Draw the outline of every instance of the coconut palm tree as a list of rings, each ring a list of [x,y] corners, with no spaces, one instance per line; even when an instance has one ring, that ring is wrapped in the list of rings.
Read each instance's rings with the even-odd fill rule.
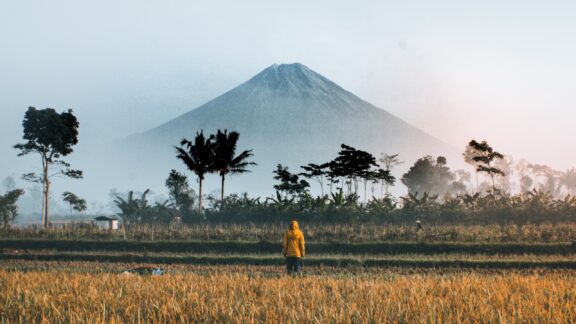
[[[221,177],[221,200],[224,205],[224,188],[226,175],[240,174],[242,173],[251,172],[246,168],[251,165],[255,165],[257,164],[246,160],[253,155],[252,150],[245,150],[235,157],[237,144],[239,137],[239,133],[235,131],[229,133],[225,129],[223,133],[219,129],[215,137],[214,148],[214,162],[213,167],[214,171],[218,172]]]
[[[215,160],[214,155],[214,148],[213,135],[208,138],[204,136],[202,131],[198,132],[197,133],[193,143],[185,138],[181,140],[180,147],[174,147],[177,151],[177,158],[181,160],[187,167],[190,170],[197,175],[199,184],[199,210],[202,214],[202,183],[206,174],[214,171],[214,164]]]

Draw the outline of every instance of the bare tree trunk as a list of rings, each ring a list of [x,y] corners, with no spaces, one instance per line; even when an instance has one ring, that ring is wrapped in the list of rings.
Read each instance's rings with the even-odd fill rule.
[[[49,173],[48,167],[48,163],[47,161],[43,161],[43,188],[44,186],[43,194],[42,219],[44,228],[48,228],[48,220],[49,210],[48,212],[49,187],[50,185],[48,171]]]
[[[199,178],[199,212],[202,213],[202,183],[203,179],[201,178]]]
[[[475,168],[476,187],[476,191],[478,194],[479,190],[479,183],[478,176],[478,172]]]
[[[224,191],[225,179],[225,175],[221,175],[221,203],[223,207],[224,205]]]
[[[45,199],[45,205],[44,209],[45,213],[44,220],[44,227],[47,228],[49,224],[49,195],[50,183],[49,179],[46,179],[46,185],[45,196],[44,201]]]

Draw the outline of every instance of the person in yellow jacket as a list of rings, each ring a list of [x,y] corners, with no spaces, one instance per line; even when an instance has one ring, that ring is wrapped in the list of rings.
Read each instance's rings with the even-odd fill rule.
[[[288,274],[297,273],[295,274],[300,274],[301,270],[301,260],[305,255],[305,243],[304,236],[302,232],[299,228],[298,221],[292,220],[290,224],[290,228],[285,234],[283,238],[282,251],[283,254],[286,259],[287,269]]]

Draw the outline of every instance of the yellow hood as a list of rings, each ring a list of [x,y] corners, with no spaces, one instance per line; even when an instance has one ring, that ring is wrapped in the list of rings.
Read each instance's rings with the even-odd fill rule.
[[[296,221],[292,221],[291,220],[289,232],[288,230],[287,235],[290,238],[295,239],[299,239],[303,237],[303,234],[299,228],[298,222]]]
[[[297,221],[293,220],[292,222],[291,220],[290,226],[290,230],[299,230],[299,226]]]
[[[303,257],[305,254],[305,245],[304,236],[302,232],[299,228],[297,221],[291,221],[290,228],[286,233],[283,240],[283,253],[285,256],[296,257]]]

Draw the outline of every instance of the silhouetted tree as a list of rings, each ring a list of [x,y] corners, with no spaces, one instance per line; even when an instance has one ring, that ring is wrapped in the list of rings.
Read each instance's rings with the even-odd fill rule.
[[[330,192],[332,195],[333,191],[333,185],[336,183],[340,182],[339,178],[344,177],[345,173],[343,166],[338,163],[338,162],[333,160],[333,161],[328,162],[328,168],[326,172],[326,175],[328,179],[330,188]],[[343,189],[344,182],[343,182],[339,189]]]
[[[61,175],[77,179],[82,178],[82,171],[69,169],[70,165],[60,158],[73,152],[72,147],[78,143],[78,131],[79,123],[77,119],[73,114],[71,110],[59,114],[54,109],[48,108],[42,110],[38,110],[30,106],[26,113],[22,124],[24,133],[23,138],[27,142],[14,145],[15,149],[20,150],[19,157],[31,153],[36,153],[41,156],[42,164],[42,174],[38,175],[34,173],[30,173],[23,175],[23,179],[33,182],[42,184],[43,188],[43,196],[42,215],[44,227],[47,227],[49,223],[49,197],[51,181],[50,180],[52,176]],[[50,174],[50,167],[54,165],[63,167],[54,174]]]
[[[201,130],[195,137],[194,142],[184,139],[181,142],[181,147],[175,147],[178,153],[177,158],[181,160],[189,169],[197,175],[199,184],[199,212],[202,213],[202,184],[206,174],[214,171],[214,161],[215,163],[213,137],[205,138]]]
[[[168,189],[169,193],[169,197],[174,207],[178,209],[181,212],[185,212],[189,211],[192,207],[194,202],[193,193],[189,188],[188,180],[186,176],[173,169],[172,169],[168,177],[165,182],[165,185]]]
[[[472,148],[472,160],[477,163],[477,171],[487,173],[490,177],[492,181],[492,188],[494,192],[496,191],[494,175],[500,175],[504,176],[505,174],[503,171],[493,166],[494,160],[497,159],[503,159],[504,157],[501,153],[494,151],[492,147],[485,141],[480,142],[480,143],[474,140],[471,140],[468,146]]]
[[[333,162],[338,175],[347,178],[348,182],[348,193],[350,194],[352,190],[351,189],[352,184],[354,184],[354,193],[357,193],[357,182],[359,178],[365,179],[365,177],[369,175],[369,170],[373,167],[378,167],[375,157],[371,154],[362,150],[358,150],[342,143],[340,152]]]
[[[414,195],[427,193],[433,195],[440,195],[451,191],[450,184],[455,177],[446,165],[446,160],[442,156],[435,160],[430,156],[426,156],[416,161],[414,165],[410,168],[408,172],[404,174],[401,180],[408,188],[409,192]]]
[[[305,180],[299,179],[299,175],[291,173],[288,169],[288,167],[285,167],[278,163],[276,170],[272,172],[275,174],[274,179],[280,181],[280,184],[274,185],[274,189],[280,192],[284,192],[288,195],[295,196],[300,196],[306,193],[307,189],[311,185]]]
[[[389,169],[385,169],[379,168],[374,173],[374,177],[381,185],[381,198],[383,198],[382,190],[384,186],[387,188],[391,185],[395,185],[394,184],[396,180],[395,177],[391,175],[391,171]],[[386,188],[386,194],[388,194],[388,190]]]
[[[324,177],[327,173],[326,169],[329,167],[329,163],[327,163],[320,165],[309,163],[308,165],[302,166],[301,167],[302,169],[306,171],[306,172],[299,174],[301,175],[308,179],[312,179],[313,178],[319,183],[321,190],[321,195],[324,196],[324,191],[323,187],[324,181]]]
[[[62,197],[63,201],[69,205],[70,213],[71,216],[72,214],[72,210],[76,210],[78,212],[82,212],[86,210],[87,209],[87,205],[85,200],[79,197],[73,193],[71,192],[63,192]]]
[[[479,163],[472,158],[476,155],[476,150],[469,143],[466,147],[464,153],[463,151],[463,156],[465,163],[469,164],[473,167],[475,174],[475,176],[476,192],[480,192],[479,191],[478,168]]]
[[[224,205],[224,184],[226,175],[240,174],[242,173],[251,172],[246,168],[251,165],[256,165],[256,163],[247,161],[249,157],[253,156],[252,150],[245,150],[235,157],[237,144],[239,137],[239,133],[234,131],[233,131],[228,134],[226,129],[222,133],[219,129],[215,137],[214,149],[215,151],[215,158],[213,168],[218,172],[221,177],[221,201]]]
[[[379,162],[381,162],[381,165],[385,171],[388,171],[390,176],[392,176],[392,170],[394,167],[404,163],[406,161],[400,161],[399,157],[398,159],[399,154],[394,154],[382,153]],[[380,185],[385,186],[386,192],[386,194],[389,194],[389,186],[394,184],[394,179],[391,183],[386,181],[382,181]],[[381,198],[383,197],[382,188],[381,186]]]
[[[8,230],[11,224],[14,220],[17,215],[18,208],[16,203],[20,196],[24,194],[24,191],[21,189],[16,189],[10,191],[3,195],[0,195],[0,219],[3,230]]]

